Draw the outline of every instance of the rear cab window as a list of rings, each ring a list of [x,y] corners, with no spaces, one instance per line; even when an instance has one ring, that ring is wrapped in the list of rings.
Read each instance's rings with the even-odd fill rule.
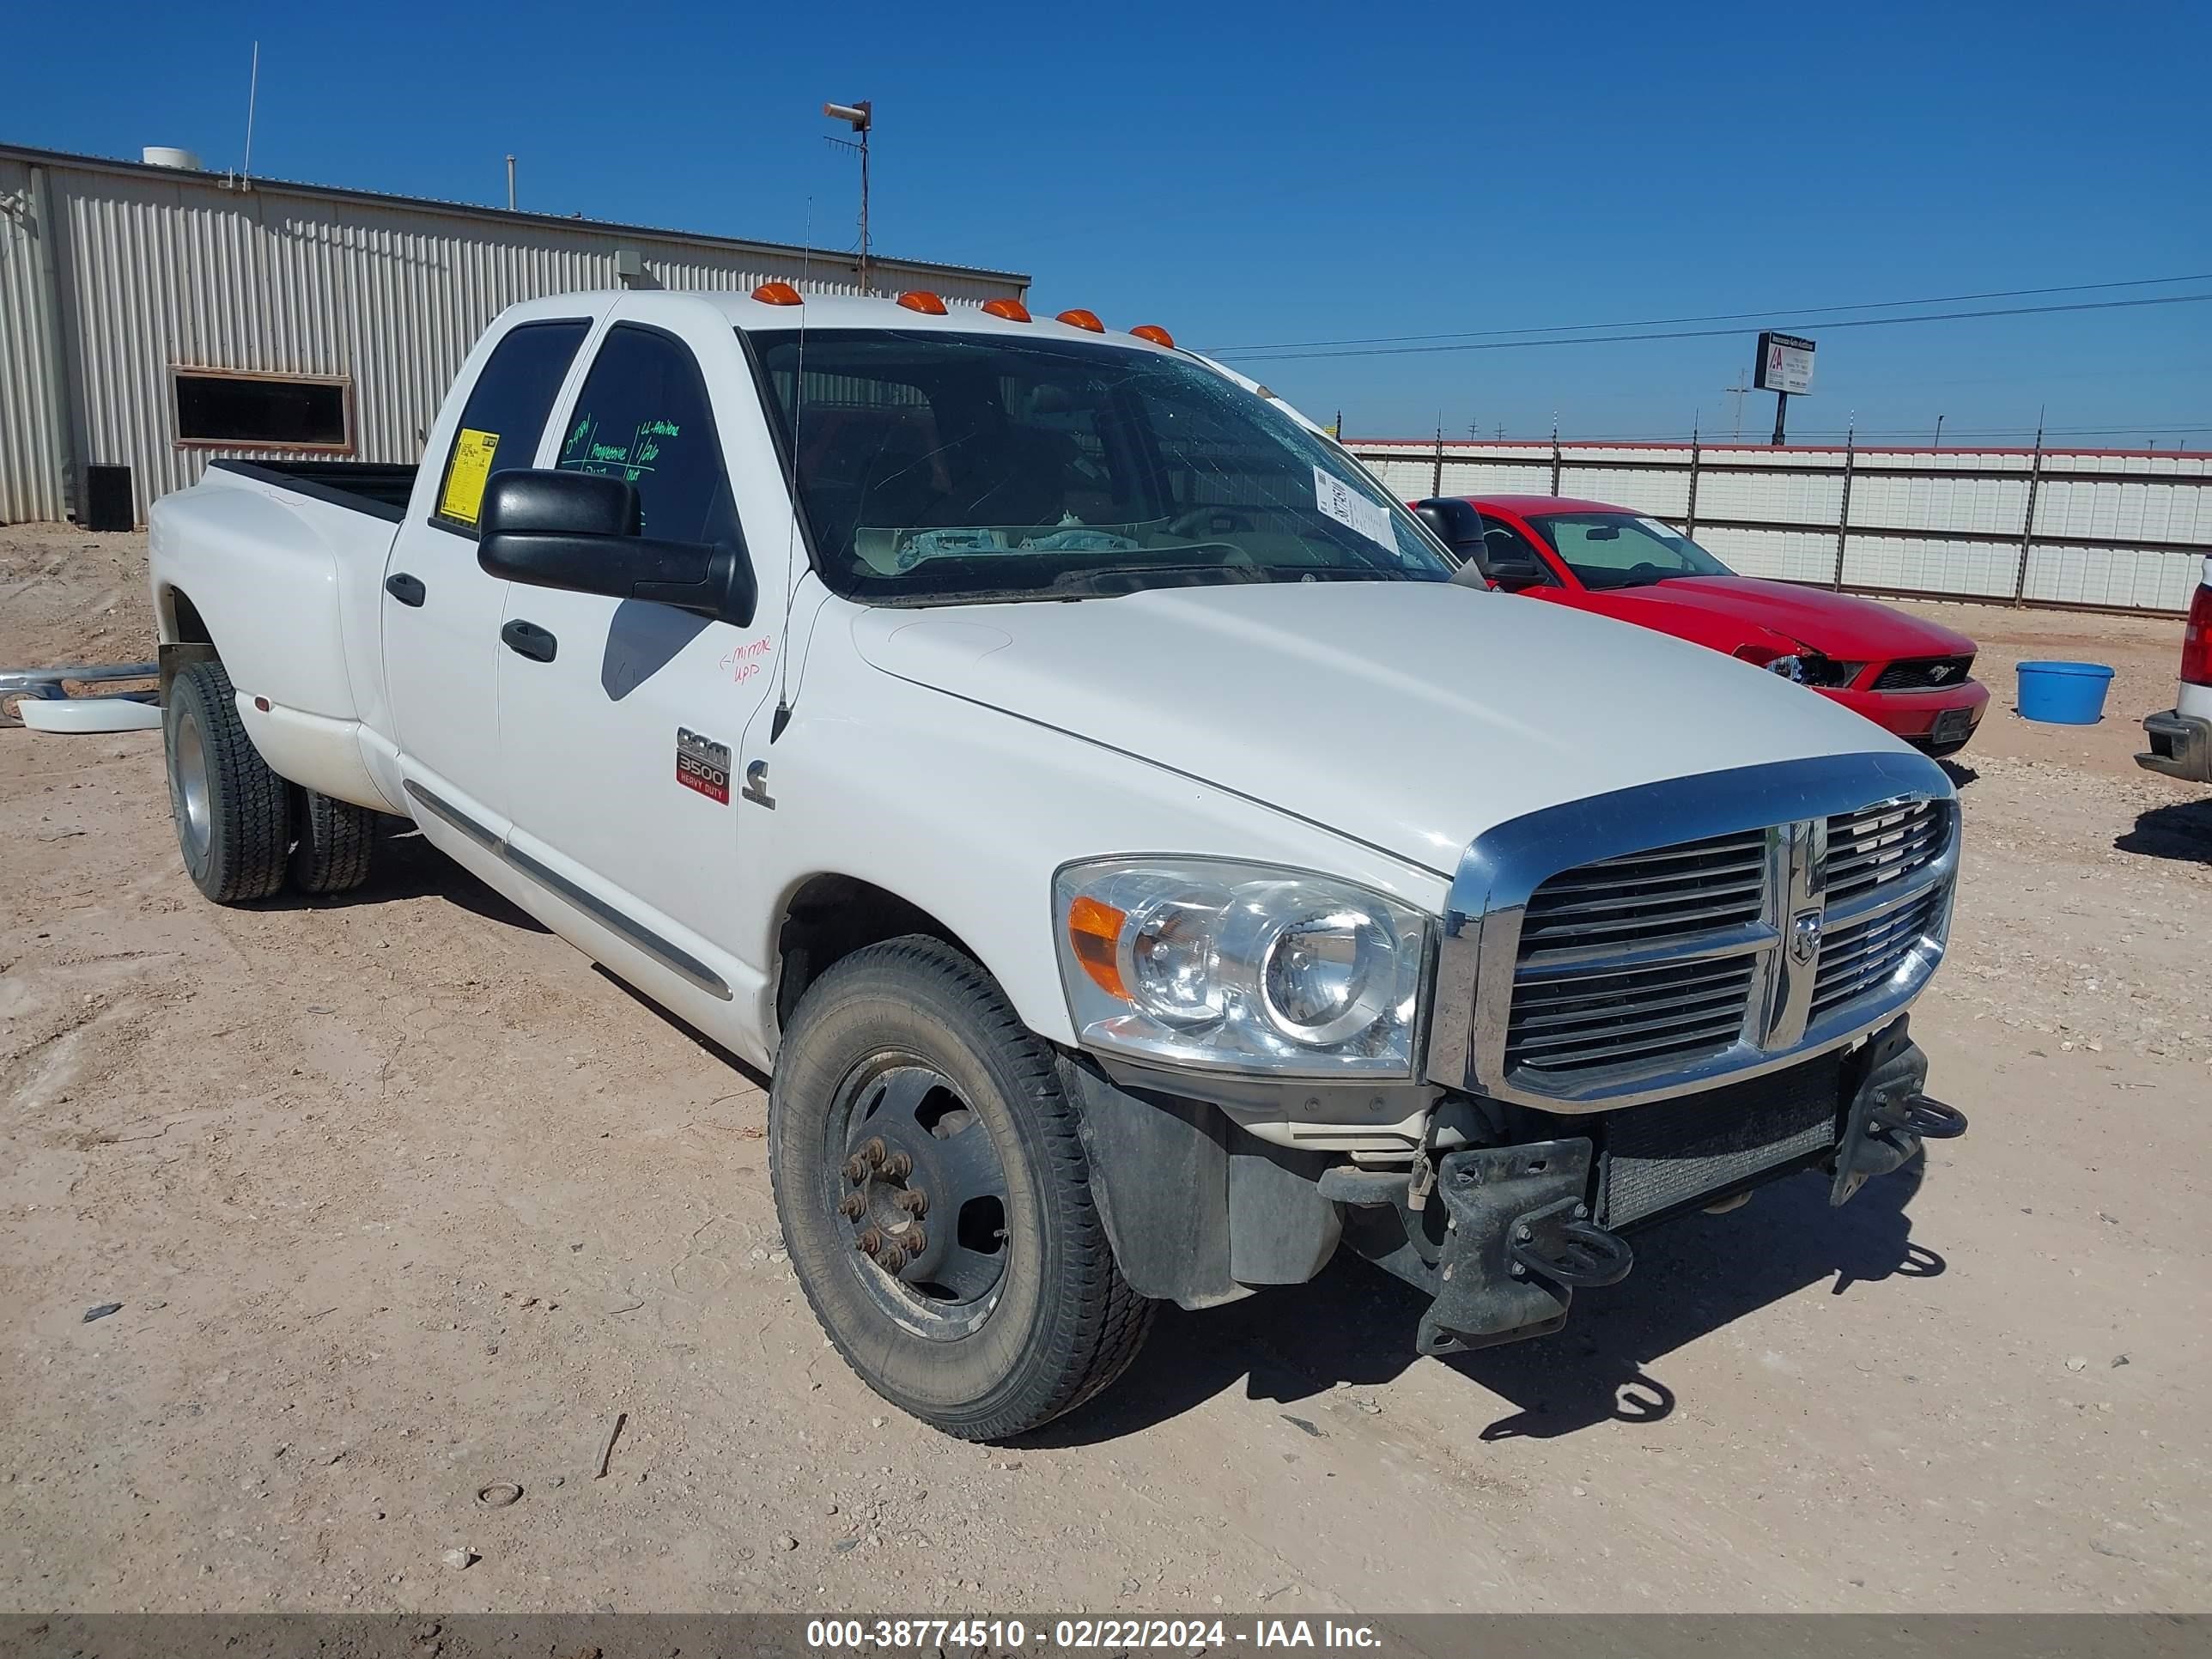
[[[495,348],[470,392],[451,447],[443,462],[429,522],[453,532],[474,538],[485,488],[494,472],[531,467],[555,399],[591,324],[586,319],[524,323],[508,332]]]

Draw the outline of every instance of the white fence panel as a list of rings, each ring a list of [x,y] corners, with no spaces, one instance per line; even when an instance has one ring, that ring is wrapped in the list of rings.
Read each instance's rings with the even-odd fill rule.
[[[2203,556],[2212,554],[2212,454],[2105,451],[1917,450],[1448,441],[1442,446],[1443,493],[1455,495],[1551,495],[1607,501],[1692,528],[1699,541],[1743,574],[1826,586],[1838,580],[1837,539],[1843,533],[1842,586],[1883,592],[2163,611],[2186,610]],[[1431,493],[1440,468],[1433,442],[1354,442],[1349,447],[1409,500]]]

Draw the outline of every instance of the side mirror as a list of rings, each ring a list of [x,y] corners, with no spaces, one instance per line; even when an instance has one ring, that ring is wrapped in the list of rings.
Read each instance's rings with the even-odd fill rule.
[[[636,490],[624,479],[583,472],[526,469],[493,474],[479,511],[478,563],[489,574],[519,583],[667,605],[741,627],[750,625],[757,605],[757,581],[744,548],[723,543],[690,543],[641,537]]]
[[[1491,555],[1486,560],[1489,574],[1492,580],[1501,586],[1515,585],[1522,586],[1539,585],[1549,580],[1549,574],[1539,562],[1524,557],[1499,557]]]

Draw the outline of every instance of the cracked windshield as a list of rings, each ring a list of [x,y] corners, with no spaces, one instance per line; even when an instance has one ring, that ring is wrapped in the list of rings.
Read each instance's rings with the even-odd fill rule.
[[[1155,587],[1256,581],[1448,580],[1452,567],[1403,509],[1322,440],[1260,398],[1186,358],[1105,345],[936,332],[815,331],[755,334],[823,576],[848,597],[896,602],[1105,597]]]

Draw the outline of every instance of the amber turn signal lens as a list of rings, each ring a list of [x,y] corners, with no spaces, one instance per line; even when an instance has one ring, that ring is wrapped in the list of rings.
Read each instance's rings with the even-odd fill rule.
[[[1031,313],[1019,301],[1008,298],[998,298],[985,302],[981,308],[987,313],[1005,319],[1024,323],[1031,321]]]
[[[902,293],[896,301],[899,306],[921,313],[940,316],[947,314],[947,307],[941,297],[933,292],[915,290]]]
[[[1127,918],[1126,913],[1088,896],[1079,896],[1071,905],[1067,921],[1071,947],[1087,975],[1103,989],[1118,999],[1130,1000],[1118,966],[1118,938]]]
[[[796,306],[803,303],[803,297],[793,285],[781,281],[774,281],[762,283],[753,291],[752,297],[760,303],[781,306]]]
[[[1059,313],[1056,320],[1065,325],[1098,333],[1105,332],[1103,325],[1095,313],[1086,309],[1074,308]]]
[[[1133,328],[1129,331],[1133,337],[1146,340],[1163,348],[1171,349],[1175,347],[1174,339],[1167,331],[1156,325],[1146,325]]]

